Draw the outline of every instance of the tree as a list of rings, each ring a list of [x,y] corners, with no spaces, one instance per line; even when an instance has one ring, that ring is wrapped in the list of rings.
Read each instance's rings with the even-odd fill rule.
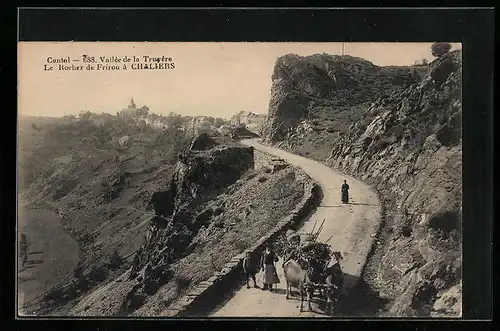
[[[215,122],[215,118],[210,116],[205,118],[207,119],[206,120],[210,125],[214,125]]]
[[[221,118],[215,118],[214,125],[216,127],[220,127],[225,124],[224,120]]]
[[[79,118],[85,120],[89,120],[92,115],[93,114],[89,111],[81,111],[79,115]]]
[[[138,115],[141,116],[147,116],[149,112],[149,108],[146,106],[141,107],[138,111]]]
[[[417,66],[425,66],[429,64],[428,60],[425,58],[424,58],[419,61],[420,60],[415,60],[414,65]]]
[[[171,112],[167,117],[167,122],[169,127],[179,127],[183,125],[183,119],[181,115],[173,112]]]
[[[438,58],[442,57],[444,55],[450,51],[451,47],[452,46],[448,43],[439,43],[437,42],[432,44],[431,49],[432,55]]]

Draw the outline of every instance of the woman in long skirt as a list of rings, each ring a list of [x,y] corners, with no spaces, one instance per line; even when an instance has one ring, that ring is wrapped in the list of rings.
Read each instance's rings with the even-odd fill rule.
[[[344,180],[344,183],[341,188],[341,202],[344,204],[348,203],[349,195],[348,190],[349,192],[349,186],[346,182],[346,180]]]
[[[275,284],[280,283],[280,280],[277,274],[275,263],[278,259],[277,255],[273,252],[270,246],[267,246],[265,251],[263,252],[261,260],[261,267],[263,271],[262,276],[263,287],[262,290],[272,290],[272,285]]]

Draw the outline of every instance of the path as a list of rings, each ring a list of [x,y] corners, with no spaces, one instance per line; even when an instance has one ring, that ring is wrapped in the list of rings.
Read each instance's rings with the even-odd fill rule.
[[[28,303],[47,290],[51,285],[55,284],[58,280],[72,272],[76,266],[78,261],[78,247],[75,241],[64,231],[59,222],[59,218],[57,214],[49,210],[43,209],[30,209],[19,206],[18,213],[18,226],[19,232],[23,232],[27,234],[30,245],[28,249],[28,259],[26,264],[23,268],[20,256],[18,259],[18,302],[20,308],[24,303]],[[21,314],[21,308],[18,313]]]
[[[255,139],[241,141],[242,143],[284,159],[291,164],[300,168],[322,187],[324,196],[322,201],[314,214],[304,223],[298,232],[310,232],[316,221],[319,223],[326,218],[323,229],[318,239],[323,242],[334,235],[329,242],[333,249],[340,250],[343,255],[342,267],[345,277],[344,292],[349,290],[356,282],[360,275],[371,247],[380,222],[380,204],[376,193],[368,186],[362,182],[333,170],[319,162],[296,155],[276,148],[262,145]],[[298,308],[300,301],[295,298],[291,300],[285,300],[285,284],[281,260],[277,264],[278,274],[281,280],[276,292],[263,291],[259,289],[242,287],[235,292],[234,296],[220,306],[211,316],[216,317],[297,317],[324,316],[316,304],[312,305],[315,312],[307,312],[299,313]],[[340,188],[345,178],[350,187],[349,198],[349,204],[343,206],[340,202]],[[307,304],[303,306],[307,311]],[[258,285],[261,285],[258,278]]]

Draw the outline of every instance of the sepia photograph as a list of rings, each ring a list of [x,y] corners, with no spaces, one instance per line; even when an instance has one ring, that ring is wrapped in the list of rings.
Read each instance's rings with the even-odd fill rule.
[[[18,42],[17,220],[17,313],[19,317],[198,318],[352,318],[357,317],[462,318],[462,44],[453,40],[445,42]]]

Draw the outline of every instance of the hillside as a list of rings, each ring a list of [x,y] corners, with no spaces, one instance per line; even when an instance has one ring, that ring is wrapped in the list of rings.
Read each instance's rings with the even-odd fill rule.
[[[136,238],[145,234],[148,215],[146,208],[149,202],[149,196],[170,180],[178,154],[191,138],[187,135],[172,131],[162,131],[130,125],[113,115],[106,126],[97,126],[86,118],[56,119],[49,122],[31,118],[20,119],[19,144],[19,198],[24,204],[23,209],[27,211],[39,211],[53,216],[65,232],[69,234],[78,245],[76,274],[83,274],[86,279],[86,284],[81,291],[92,287],[127,267],[125,263],[108,268],[114,252],[124,258],[140,246]],[[50,287],[37,290],[37,295],[48,295],[48,300],[55,296],[59,301],[57,289],[61,284],[71,282],[72,274],[53,280]],[[62,298],[62,302],[69,300],[81,294],[75,291]],[[121,146],[118,140],[125,136],[129,136],[129,145]],[[31,219],[19,219],[21,226],[32,223]],[[33,310],[41,301],[50,302],[38,296]],[[39,236],[50,236],[50,232]]]
[[[20,291],[31,291],[21,303],[23,313],[42,315],[128,315],[139,312],[149,315],[162,311],[193,286],[209,277],[235,255],[240,253],[272,227],[280,216],[293,209],[304,193],[304,185],[309,179],[294,168],[273,172],[266,165],[271,162],[266,155],[254,154],[253,149],[240,145],[236,139],[246,132],[232,131],[229,137],[213,132],[196,135],[175,128],[159,129],[134,124],[131,120],[109,115],[104,125],[96,125],[90,113],[80,118],[57,119],[47,122],[21,120],[19,143],[19,176],[24,179],[20,190],[24,219],[18,220],[25,232],[36,225],[44,232],[32,237],[33,241],[44,240],[42,255],[49,256],[57,249],[65,231],[74,241],[76,246],[65,245],[78,252],[67,252],[67,256],[75,256],[78,261],[69,261],[52,273],[53,279],[46,279],[48,265],[54,265],[42,259],[28,267],[32,276],[44,279],[42,284],[34,286],[35,279],[24,277]]]
[[[317,55],[306,57],[288,55],[278,59],[275,65],[268,118],[261,133],[267,142],[317,160],[372,184],[379,191],[385,212],[382,228],[362,277],[371,289],[390,301],[381,315],[396,316],[456,316],[461,314],[461,163],[461,52],[454,51],[426,66],[408,67],[378,67],[365,60],[348,56]]]

